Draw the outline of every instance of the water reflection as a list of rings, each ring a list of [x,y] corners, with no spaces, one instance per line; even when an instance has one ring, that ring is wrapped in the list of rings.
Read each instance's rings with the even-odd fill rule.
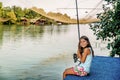
[[[57,35],[61,34],[61,32],[65,32],[63,33],[67,32],[68,28],[66,26],[65,28],[60,26],[54,26],[54,25],[49,27],[47,26],[34,26],[36,25],[25,26],[11,25],[7,26],[9,25],[0,25],[0,45],[1,47],[3,43],[3,39],[5,41],[9,41],[14,40],[12,41],[21,40],[23,38],[33,38],[31,39],[35,38],[33,39],[38,38],[39,38],[39,39],[43,37],[44,35],[44,33],[46,33],[50,35],[53,35],[53,33],[57,33]],[[62,30],[64,31],[61,31]]]
[[[3,41],[3,26],[0,26],[0,48],[1,48]]]

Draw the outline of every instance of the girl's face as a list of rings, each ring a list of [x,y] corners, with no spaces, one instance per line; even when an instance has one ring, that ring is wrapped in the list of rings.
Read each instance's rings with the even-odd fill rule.
[[[80,42],[80,46],[84,48],[88,45],[88,43],[85,39],[81,39]]]

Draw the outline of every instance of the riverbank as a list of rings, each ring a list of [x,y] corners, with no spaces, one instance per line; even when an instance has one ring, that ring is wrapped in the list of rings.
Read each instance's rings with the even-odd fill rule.
[[[2,7],[2,3],[0,2],[1,5],[0,10],[1,14],[0,12],[0,24],[6,24],[10,25],[12,24],[27,25],[31,24],[40,25],[46,25],[55,24],[53,25],[58,24],[56,25],[63,24],[77,24],[77,19],[71,18],[69,15],[60,13],[61,12],[45,12],[44,9],[40,8],[33,7],[31,8],[26,8],[22,9],[21,7],[15,6],[9,7],[11,6],[6,7]],[[92,18],[88,17],[90,18],[85,18],[79,19],[79,23],[82,24],[86,24],[90,23],[99,22],[100,20],[96,18]]]

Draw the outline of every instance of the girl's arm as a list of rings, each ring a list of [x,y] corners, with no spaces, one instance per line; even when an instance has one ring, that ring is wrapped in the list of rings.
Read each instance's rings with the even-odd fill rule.
[[[89,48],[85,48],[82,54],[81,54],[78,49],[77,54],[77,55],[81,62],[84,63],[86,59],[87,55],[91,54],[90,53],[90,49]]]

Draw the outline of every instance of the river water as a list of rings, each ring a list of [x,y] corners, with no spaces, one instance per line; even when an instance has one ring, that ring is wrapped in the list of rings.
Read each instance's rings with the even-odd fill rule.
[[[0,80],[62,80],[62,72],[63,72],[65,68],[70,67],[73,65],[74,65],[72,57],[72,54],[76,52],[77,48],[78,40],[77,29],[77,25],[65,25],[57,26],[53,25],[47,26],[38,26],[32,25],[26,26],[22,26],[10,25],[12,26],[4,25],[0,25]],[[107,50],[106,46],[106,42],[96,40],[96,36],[92,34],[94,33],[93,32],[88,25],[80,25],[80,29],[81,35],[85,35],[88,36],[93,47],[95,54],[95,55],[104,56],[108,56],[109,54],[109,50]]]

